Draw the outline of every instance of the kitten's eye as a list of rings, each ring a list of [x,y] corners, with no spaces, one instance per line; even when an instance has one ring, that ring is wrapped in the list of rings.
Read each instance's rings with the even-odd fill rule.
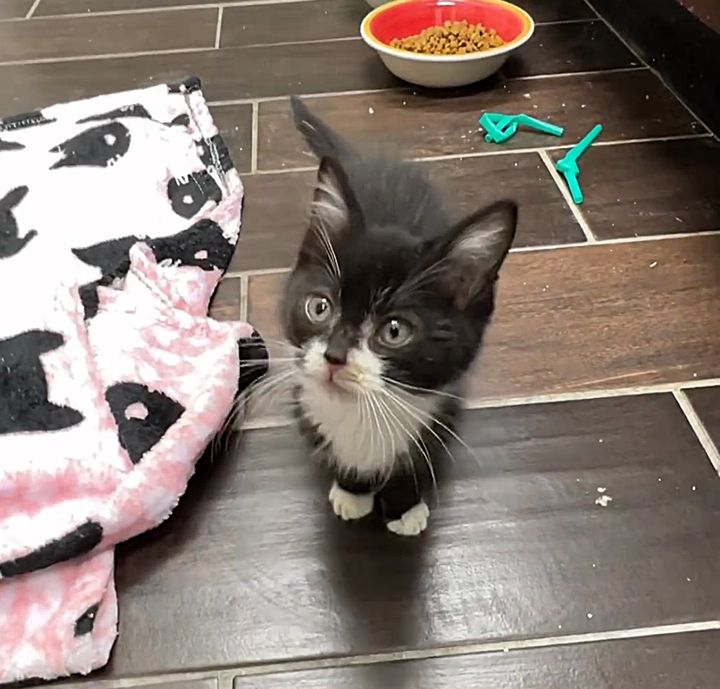
[[[381,343],[386,346],[392,348],[402,347],[412,339],[414,332],[412,326],[406,321],[399,318],[391,318],[383,324],[378,333],[378,337]]]
[[[309,321],[316,324],[321,324],[327,322],[332,313],[332,305],[330,301],[327,297],[320,295],[310,295],[305,302],[305,312]]]

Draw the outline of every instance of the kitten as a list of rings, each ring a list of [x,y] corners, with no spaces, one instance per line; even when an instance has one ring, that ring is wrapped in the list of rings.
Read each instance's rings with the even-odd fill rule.
[[[429,510],[424,498],[435,479],[435,466],[450,459],[448,449],[461,410],[462,380],[475,358],[494,307],[494,283],[515,235],[518,208],[510,201],[499,201],[454,223],[450,219],[437,192],[417,165],[357,150],[315,116],[297,99],[291,101],[296,125],[320,161],[308,228],[286,288],[283,311],[286,338],[297,348],[296,399],[301,429],[315,444],[336,475],[328,497],[336,514],[346,521],[369,515],[377,499],[390,532],[414,536],[426,529]]]

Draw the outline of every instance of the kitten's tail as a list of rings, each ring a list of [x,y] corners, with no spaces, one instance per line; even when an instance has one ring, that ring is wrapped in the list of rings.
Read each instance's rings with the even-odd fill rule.
[[[307,142],[313,152],[319,158],[331,158],[337,160],[354,155],[355,151],[346,140],[311,112],[305,104],[297,96],[292,96],[290,100],[292,113],[295,125]]]

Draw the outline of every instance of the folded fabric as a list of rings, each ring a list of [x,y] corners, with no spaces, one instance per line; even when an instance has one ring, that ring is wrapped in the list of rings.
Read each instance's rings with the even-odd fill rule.
[[[231,257],[239,231],[243,187],[207,110],[196,79],[176,87],[162,86],[58,106],[0,123],[0,370],[0,682],[89,671],[105,663],[114,640],[117,613],[112,575],[113,545],[151,528],[167,517],[184,490],[196,461],[228,416],[239,389],[263,373],[267,355],[258,334],[247,323],[219,323],[205,316],[214,290]]]

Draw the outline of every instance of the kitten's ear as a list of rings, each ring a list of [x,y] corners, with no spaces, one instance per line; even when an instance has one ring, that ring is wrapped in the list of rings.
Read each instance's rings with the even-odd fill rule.
[[[321,159],[311,208],[311,222],[316,221],[333,237],[343,230],[347,229],[357,208],[356,202],[345,173],[341,166],[334,159],[326,157]]]
[[[473,303],[496,279],[500,268],[512,244],[515,235],[517,222],[517,205],[510,201],[499,201],[470,215],[455,225],[450,235],[454,237],[448,249],[445,279],[458,307],[464,308]]]

